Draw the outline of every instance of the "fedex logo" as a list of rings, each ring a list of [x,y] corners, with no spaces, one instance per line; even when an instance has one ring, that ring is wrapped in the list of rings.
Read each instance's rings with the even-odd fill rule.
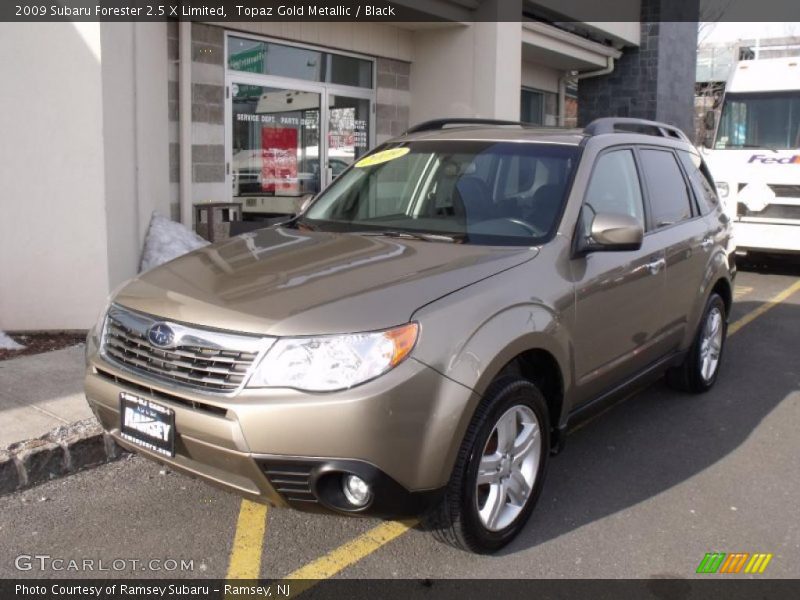
[[[800,164],[800,155],[796,155],[789,157],[780,157],[757,154],[753,154],[748,161],[749,164],[756,162],[763,164]]]

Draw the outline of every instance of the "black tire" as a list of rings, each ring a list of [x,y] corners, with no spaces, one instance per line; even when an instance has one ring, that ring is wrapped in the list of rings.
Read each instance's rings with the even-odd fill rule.
[[[719,373],[725,346],[727,334],[727,317],[725,303],[717,293],[712,293],[707,302],[690,350],[683,362],[680,366],[668,370],[666,375],[667,383],[676,390],[698,394],[708,392],[715,384]],[[701,355],[704,332],[709,317],[714,310],[719,310],[722,316],[722,334],[720,351],[717,365],[712,375],[708,378],[704,377],[701,368]]]
[[[440,541],[463,550],[484,554],[495,552],[510,542],[525,525],[538,499],[544,484],[550,445],[549,417],[546,401],[537,387],[528,380],[514,376],[498,378],[488,389],[469,426],[458,455],[452,475],[444,496],[440,502],[423,520],[424,526]],[[475,485],[481,456],[497,422],[511,407],[523,405],[532,410],[538,422],[540,450],[538,468],[529,494],[522,510],[510,524],[499,531],[493,531],[484,526],[479,516]]]

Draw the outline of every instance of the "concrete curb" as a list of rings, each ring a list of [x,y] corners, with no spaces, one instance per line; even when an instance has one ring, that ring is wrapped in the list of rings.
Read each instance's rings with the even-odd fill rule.
[[[90,418],[69,425],[57,427],[41,437],[14,443],[0,450],[0,495],[7,494],[86,469],[116,460],[128,453],[104,432],[95,418]]]

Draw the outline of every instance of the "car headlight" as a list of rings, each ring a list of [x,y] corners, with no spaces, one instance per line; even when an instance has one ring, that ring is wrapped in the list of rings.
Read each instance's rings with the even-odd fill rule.
[[[331,391],[350,388],[384,374],[399,364],[409,355],[417,340],[419,329],[418,323],[409,323],[403,326],[381,331],[352,334],[297,338],[281,338],[275,342],[261,362],[248,383],[248,387],[285,387],[308,391]]]
[[[88,334],[85,346],[84,357],[86,366],[89,366],[89,357],[90,353],[96,351],[101,345],[107,314],[111,304],[110,295],[104,303],[102,308],[93,327]]]
[[[94,335],[100,342],[101,340],[107,315],[115,297],[122,288],[126,286],[128,282],[126,281],[116,286],[107,296],[103,304],[102,310],[100,312],[95,323],[94,328],[90,333]]]
[[[94,334],[98,339],[101,338],[103,331],[109,308],[111,304],[110,300],[107,300],[99,314],[93,330]]]
[[[729,196],[730,191],[728,183],[724,182],[716,182],[716,185],[718,193],[721,198],[725,198]]]

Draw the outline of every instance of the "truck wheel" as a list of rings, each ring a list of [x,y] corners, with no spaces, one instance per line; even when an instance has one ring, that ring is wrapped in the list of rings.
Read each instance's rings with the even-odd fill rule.
[[[459,548],[478,553],[491,553],[508,544],[520,531],[530,516],[543,487],[550,446],[548,409],[543,396],[533,383],[520,377],[503,377],[492,384],[478,408],[461,446],[452,476],[442,500],[424,519],[426,525],[440,541]]]
[[[681,365],[667,371],[667,381],[670,386],[681,391],[693,393],[704,393],[712,388],[717,379],[727,333],[727,318],[725,305],[721,297],[717,293],[712,293],[708,300],[694,340],[689,352]]]

